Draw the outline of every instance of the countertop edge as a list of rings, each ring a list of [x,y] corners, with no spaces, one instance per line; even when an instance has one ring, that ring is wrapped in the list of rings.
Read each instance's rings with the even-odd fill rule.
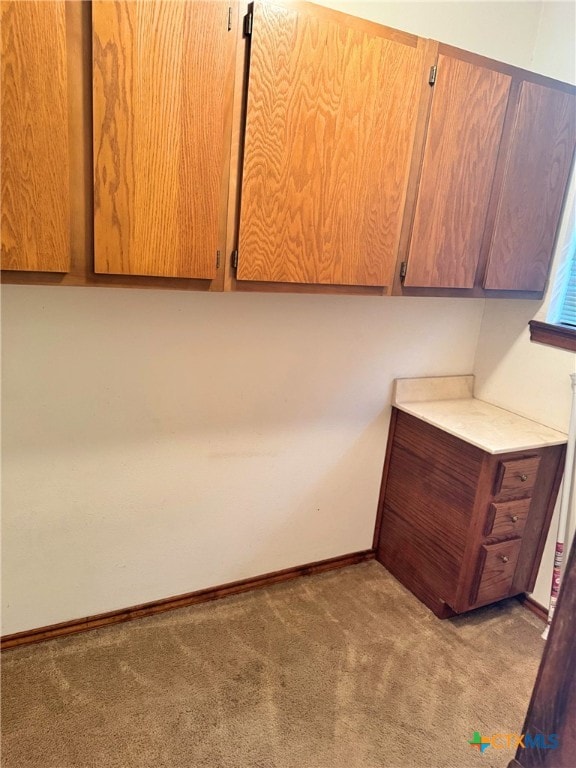
[[[440,400],[432,401],[417,401],[413,403],[408,402],[391,404],[396,408],[450,435],[487,453],[494,455],[539,449],[567,444],[568,434],[562,438],[520,443],[510,443],[505,447],[497,448],[473,439],[444,424],[439,423],[437,419],[428,418],[420,413],[414,412],[409,405],[422,406],[427,402],[450,402]],[[537,425],[539,423],[509,411],[505,411],[520,419],[524,419]],[[485,401],[479,400],[477,401],[501,411],[506,410]],[[539,425],[547,429],[551,428]],[[475,397],[470,400],[477,400]],[[555,432],[558,430],[550,430]]]

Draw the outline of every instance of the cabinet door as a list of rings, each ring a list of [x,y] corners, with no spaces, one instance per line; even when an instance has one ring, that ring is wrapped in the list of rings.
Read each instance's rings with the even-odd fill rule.
[[[240,221],[238,280],[335,285],[384,286],[391,284],[397,251],[416,121],[423,63],[418,38],[306,3],[255,5],[251,46]]]
[[[474,287],[492,184],[504,122],[511,80],[509,75],[490,69],[484,64],[440,54],[427,132],[404,283],[408,287],[469,288]]]
[[[1,45],[2,51],[1,74],[1,157],[2,179],[1,245],[2,269],[28,271],[67,272],[70,264],[70,210],[66,21],[66,0],[39,0],[35,2],[3,1],[1,5]]]
[[[226,193],[229,151],[229,113],[233,81],[234,33],[229,30],[229,2],[188,2],[181,0],[98,0],[93,3],[94,161],[95,271],[102,273],[212,279],[216,274],[217,249],[223,248],[226,208]]]
[[[572,93],[530,82],[523,82],[506,159],[505,173],[499,200],[484,284],[486,289],[544,291],[576,141],[576,99]]]

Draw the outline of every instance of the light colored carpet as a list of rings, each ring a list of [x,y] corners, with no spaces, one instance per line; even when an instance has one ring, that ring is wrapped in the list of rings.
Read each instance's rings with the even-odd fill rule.
[[[484,735],[520,732],[542,650],[541,623],[514,600],[447,621],[439,621],[378,564],[370,562],[230,598],[8,652],[3,655],[2,768],[456,768],[505,768],[513,751],[489,749],[482,755],[467,743],[476,729]]]

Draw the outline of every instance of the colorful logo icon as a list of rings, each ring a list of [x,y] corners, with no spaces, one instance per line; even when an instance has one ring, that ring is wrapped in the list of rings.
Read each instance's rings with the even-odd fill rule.
[[[487,738],[483,738],[478,731],[475,731],[472,740],[467,742],[474,748],[479,750],[482,755],[491,744],[491,739]]]
[[[523,734],[497,733],[487,737],[483,736],[477,731],[475,731],[472,739],[467,742],[475,749],[476,749],[482,754],[490,746],[497,750],[506,748],[511,749],[525,749],[536,748],[541,750],[546,749],[556,749],[559,745],[559,738],[558,734],[533,734],[527,733]]]

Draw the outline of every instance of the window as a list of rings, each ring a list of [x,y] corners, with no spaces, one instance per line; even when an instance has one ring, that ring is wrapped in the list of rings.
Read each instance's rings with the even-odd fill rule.
[[[557,321],[558,324],[576,327],[576,251],[572,256],[569,272],[567,276],[565,292],[561,303]]]
[[[529,323],[531,341],[542,343],[576,352],[576,243],[573,244],[572,255],[560,280],[561,286],[557,302],[555,303],[556,309],[553,313],[551,322],[543,322],[534,320]]]

